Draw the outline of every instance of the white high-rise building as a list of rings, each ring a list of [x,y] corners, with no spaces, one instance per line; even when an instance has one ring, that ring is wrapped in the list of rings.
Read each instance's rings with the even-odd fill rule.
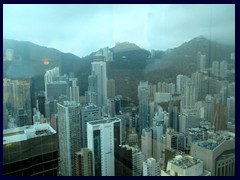
[[[81,110],[80,103],[78,103],[74,101],[64,101],[64,103],[62,104],[57,103],[58,113],[58,122],[59,144],[59,151],[60,163],[59,161],[60,167],[60,174],[64,176],[74,176],[76,172],[76,165],[74,160],[75,156],[75,153],[79,151],[81,148],[81,131],[80,114]]]
[[[147,127],[149,127],[148,111],[149,97],[148,95],[149,91],[148,82],[146,81],[141,81],[139,85],[138,86],[138,92],[139,108],[139,121],[140,119],[139,126],[139,132],[142,133],[142,130]]]
[[[92,121],[101,119],[101,112],[100,107],[99,107],[94,104],[89,104],[87,105],[83,107],[82,106],[81,113],[81,117],[82,135],[81,133],[82,139],[83,147],[87,147],[87,122],[91,122]]]
[[[114,152],[115,146],[117,146],[121,145],[121,119],[117,118],[106,118],[108,119],[104,119],[88,122],[87,125],[87,134],[88,148],[92,151],[93,155],[93,175],[96,176],[114,176],[115,174],[115,165]]]
[[[145,161],[147,162],[143,162],[143,176],[159,176],[160,174],[160,169],[159,165],[153,157],[149,158]]]
[[[99,55],[95,55],[92,64],[91,62],[92,67],[92,71],[91,73],[92,75],[96,75],[97,87],[96,89],[97,93],[97,105],[101,107],[106,106],[107,104],[107,84],[106,67],[105,56]]]

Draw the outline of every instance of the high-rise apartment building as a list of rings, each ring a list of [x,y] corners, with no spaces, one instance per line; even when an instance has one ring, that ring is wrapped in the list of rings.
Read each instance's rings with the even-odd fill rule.
[[[31,101],[31,97],[30,84],[28,81],[24,80],[19,80],[3,79],[3,102],[5,109],[4,111],[6,114],[5,118],[8,118],[9,115],[15,118],[17,122],[16,121],[16,126],[32,125],[32,116]],[[7,121],[9,120],[4,120]]]
[[[58,113],[58,127],[59,141],[60,167],[60,174],[64,176],[72,176],[76,175],[76,171],[75,154],[76,152],[80,151],[82,145],[81,138],[81,124],[80,120],[81,118],[80,114],[81,110],[80,103],[78,103],[74,101],[64,101],[64,103],[62,104],[57,103]]]
[[[87,132],[88,148],[92,151],[93,155],[93,175],[96,176],[114,176],[115,174],[115,168],[114,153],[116,146],[122,145],[121,144],[121,119],[117,118],[107,118],[105,119],[104,119],[93,121],[87,123]]]
[[[138,129],[140,134],[141,134],[143,129],[149,127],[148,108],[149,101],[148,94],[149,89],[148,86],[148,82],[146,81],[141,81],[138,86],[138,92],[139,108],[139,129]]]

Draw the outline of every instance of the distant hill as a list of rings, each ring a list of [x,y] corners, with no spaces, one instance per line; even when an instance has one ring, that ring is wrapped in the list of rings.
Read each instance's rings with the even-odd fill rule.
[[[116,94],[120,94],[125,98],[131,99],[134,103],[138,103],[137,96],[137,87],[140,80],[146,80],[150,83],[156,83],[160,81],[171,82],[175,83],[177,74],[191,75],[191,73],[195,72],[197,67],[197,54],[199,51],[207,56],[207,64],[211,65],[213,60],[229,60],[230,56],[230,53],[235,51],[234,46],[229,46],[210,41],[202,36],[200,36],[184,43],[178,47],[164,51],[156,50],[154,54],[152,54],[147,50],[143,49],[132,43],[126,42],[122,43],[118,43],[109,50],[113,52],[113,61],[107,62],[107,77],[115,79],[116,85]],[[88,84],[87,80],[91,70],[91,61],[93,56],[96,52],[92,53],[88,56],[80,58],[70,53],[63,53],[55,49],[41,46],[28,42],[23,42],[7,39],[3,39],[3,73],[4,77],[19,78],[26,78],[33,77],[36,88],[39,90],[44,88],[43,84],[44,82],[43,76],[46,70],[59,66],[62,74],[70,72],[74,72],[75,76],[79,79],[78,83],[80,88],[80,93],[82,96],[87,89]],[[13,49],[13,61],[8,61],[9,50],[6,49]],[[43,64],[47,61],[49,61],[48,65]]]

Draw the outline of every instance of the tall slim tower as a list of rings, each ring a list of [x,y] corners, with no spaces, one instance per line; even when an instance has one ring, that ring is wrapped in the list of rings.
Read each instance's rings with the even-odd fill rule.
[[[79,86],[77,86],[77,78],[71,78],[69,79],[70,83],[70,101],[74,101],[79,102]]]
[[[93,59],[92,66],[92,75],[96,75],[97,83],[97,89],[96,87],[97,95],[97,105],[101,107],[102,106],[106,106],[107,102],[107,84],[106,67],[105,56],[99,55],[95,55]]]
[[[117,118],[106,118],[108,119],[104,119],[90,122],[87,123],[88,147],[93,153],[93,175],[96,176],[114,176],[115,174],[115,169],[114,152],[115,148],[121,144],[121,119]]]
[[[149,102],[148,93],[149,89],[148,88],[148,82],[146,81],[141,81],[139,85],[138,86],[138,91],[139,107],[139,121],[140,119],[139,126],[139,133],[141,134],[143,129],[147,127],[149,127],[148,110],[148,106]]]
[[[60,174],[64,176],[72,176],[76,175],[76,173],[75,154],[77,152],[81,149],[81,136],[80,111],[81,113],[80,103],[76,103],[75,101],[64,101],[64,103],[62,104],[57,103],[58,113],[58,121],[59,145],[60,167]]]

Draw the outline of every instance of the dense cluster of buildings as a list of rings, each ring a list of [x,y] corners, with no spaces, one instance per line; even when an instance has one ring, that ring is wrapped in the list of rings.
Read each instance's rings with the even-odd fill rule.
[[[206,66],[207,57],[199,52],[197,56],[199,64],[196,72],[189,76],[180,74],[176,76],[176,83],[159,82],[155,84],[151,84],[146,81],[140,81],[137,88],[139,103],[137,107],[129,107],[121,108],[121,96],[115,96],[115,80],[107,78],[106,67],[106,57],[109,62],[113,59],[106,48],[95,55],[91,64],[91,73],[88,77],[88,86],[84,102],[80,98],[78,80],[72,73],[61,75],[58,67],[46,71],[44,76],[45,90],[36,94],[36,105],[32,106],[30,81],[22,80],[3,79],[3,175],[26,175],[35,176],[39,175],[66,176],[203,176],[220,175],[231,176],[235,175],[235,82],[230,82],[226,80],[228,70],[227,61],[213,61],[211,68]]]

